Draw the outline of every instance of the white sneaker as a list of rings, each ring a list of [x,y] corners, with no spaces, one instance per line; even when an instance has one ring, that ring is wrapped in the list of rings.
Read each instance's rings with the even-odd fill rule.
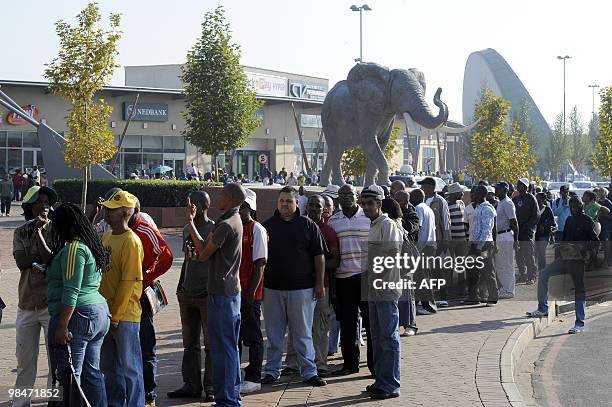
[[[571,334],[577,334],[583,332],[584,328],[585,327],[576,326],[575,324],[575,326],[569,329],[568,333]]]
[[[248,381],[242,381],[240,387],[240,393],[242,394],[246,394],[256,392],[261,390],[261,384]]]
[[[501,299],[509,299],[514,298],[514,294],[510,292],[503,291],[499,293],[498,298]]]

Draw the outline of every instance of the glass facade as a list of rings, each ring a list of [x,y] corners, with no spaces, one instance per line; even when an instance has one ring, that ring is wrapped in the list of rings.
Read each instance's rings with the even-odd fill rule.
[[[436,165],[436,148],[432,147],[423,147],[423,155],[422,166],[423,170],[428,172],[435,171]]]
[[[44,164],[37,133],[33,131],[0,131],[0,175],[6,174],[7,172],[12,174],[17,169],[28,172],[36,165],[44,173]]]
[[[304,140],[303,142],[306,155],[311,170],[322,170],[327,153],[327,146],[324,141],[318,142],[319,141]],[[293,151],[296,157],[296,168],[298,172],[302,171],[306,172],[306,167],[303,161],[303,156],[299,140],[295,140]]]
[[[149,174],[154,168],[164,165],[171,167],[174,171],[174,175],[178,178],[183,174],[185,162],[185,142],[184,137],[180,136],[126,135],[122,143],[120,156],[115,167],[112,172],[116,175],[128,178],[136,170],[144,170]],[[119,142],[117,135],[115,145]],[[107,164],[111,164],[110,160]]]

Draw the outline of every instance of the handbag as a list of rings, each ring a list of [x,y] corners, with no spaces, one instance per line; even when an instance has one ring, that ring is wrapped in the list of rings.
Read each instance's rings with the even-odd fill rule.
[[[152,315],[155,315],[168,305],[168,300],[160,281],[156,280],[151,286],[145,288],[144,292],[151,307]]]
[[[53,388],[59,383],[61,389],[62,397],[61,401],[52,400],[48,402],[48,407],[92,407],[87,399],[81,387],[76,378],[72,359],[71,350],[69,345],[56,345],[51,347],[50,351],[55,352],[56,366],[52,367]],[[59,367],[65,367],[62,369]]]

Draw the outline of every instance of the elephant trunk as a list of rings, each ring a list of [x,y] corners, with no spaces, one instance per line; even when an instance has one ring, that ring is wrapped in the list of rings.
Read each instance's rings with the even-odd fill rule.
[[[446,123],[448,116],[448,109],[445,103],[441,101],[440,96],[442,89],[439,87],[434,96],[434,104],[439,108],[439,112],[437,116],[433,116],[424,98],[419,98],[418,102],[413,104],[411,109],[408,112],[416,123],[428,129],[436,129]]]

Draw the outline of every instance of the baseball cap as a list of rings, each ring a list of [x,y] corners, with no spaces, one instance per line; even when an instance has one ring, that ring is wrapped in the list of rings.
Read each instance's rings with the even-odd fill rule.
[[[246,197],[244,202],[248,204],[251,210],[255,211],[257,210],[256,197],[256,193],[250,189],[246,188],[245,189]]]
[[[528,187],[529,187],[530,182],[528,178],[523,178],[525,177],[521,178],[517,181],[519,182]]]
[[[382,201],[384,198],[384,189],[377,185],[372,185],[368,187],[363,189],[361,193],[362,198],[363,197],[371,197]]]
[[[563,185],[560,187],[560,191],[569,191],[569,185]]]
[[[429,185],[436,186],[436,184],[435,180],[431,177],[425,177],[425,178],[417,182],[417,184],[422,185]]]
[[[105,207],[110,209],[114,209],[123,207],[128,208],[135,208],[137,203],[137,198],[129,192],[121,190],[112,195],[108,200],[102,202],[101,204]]]
[[[26,194],[22,200],[24,204],[32,204],[37,203],[40,192],[48,196],[50,206],[53,205],[58,200],[57,193],[53,189],[45,186],[33,186],[29,188]]]
[[[337,199],[338,197],[338,191],[340,188],[339,186],[332,184],[328,184],[325,188],[321,195],[326,195],[332,198],[333,199]]]
[[[492,186],[486,186],[487,192],[490,193],[495,193],[495,188]]]
[[[498,182],[495,186],[495,188],[499,188],[507,190],[509,190],[509,184],[505,182],[501,181],[503,182]]]

